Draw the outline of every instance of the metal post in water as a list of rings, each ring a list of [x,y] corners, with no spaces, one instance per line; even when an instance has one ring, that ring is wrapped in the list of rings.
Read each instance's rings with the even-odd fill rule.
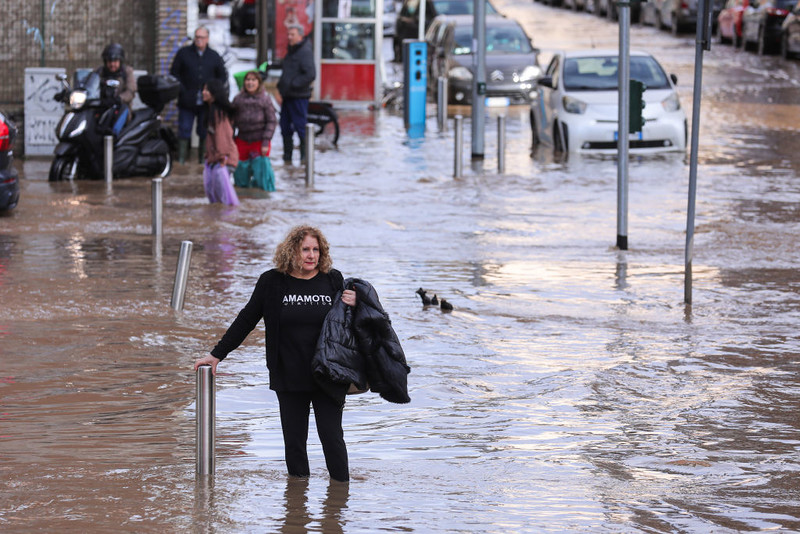
[[[617,136],[618,150],[617,185],[617,231],[616,246],[621,250],[628,250],[628,178],[630,105],[630,2],[626,0],[619,0],[618,5],[619,29],[618,94],[618,131]]]
[[[447,77],[439,76],[437,84],[437,117],[439,130],[443,132],[447,130],[447,116],[448,94],[448,81]]]
[[[151,194],[152,192],[152,206],[151,210],[152,220],[152,235],[158,238],[162,236],[163,197],[162,188],[162,178],[154,178],[152,181]]]
[[[176,310],[183,310],[184,299],[187,283],[193,243],[191,241],[182,241],[177,265],[172,297],[171,303],[171,307]]]
[[[113,136],[108,136],[104,136],[104,167],[105,179],[106,183],[111,183],[113,178]]]
[[[463,117],[457,114],[454,118],[454,125],[455,134],[454,136],[455,142],[454,153],[455,151],[454,168],[454,177],[459,179],[462,175],[463,163]]]
[[[306,186],[313,188],[314,186],[314,145],[315,141],[314,134],[314,124],[306,124],[306,152],[305,156],[306,162],[306,176],[305,174],[306,182]]]
[[[502,115],[498,117],[498,133],[497,131],[498,139],[498,172],[502,175],[505,171],[505,127],[506,117]]]
[[[215,401],[214,378],[211,365],[200,365],[197,370],[196,401],[196,474],[201,475],[213,475],[215,468]]]

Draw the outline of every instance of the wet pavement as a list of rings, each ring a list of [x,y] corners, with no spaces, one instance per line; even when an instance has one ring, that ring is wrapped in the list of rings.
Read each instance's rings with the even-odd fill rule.
[[[338,148],[322,146],[316,158],[315,188],[307,188],[302,167],[283,167],[273,146],[277,192],[241,191],[238,209],[206,203],[198,164],[179,165],[164,183],[164,247],[155,247],[151,234],[150,179],[49,184],[47,160],[23,161],[20,206],[0,220],[0,531],[179,532],[723,532],[800,530],[800,393],[797,326],[800,319],[798,133],[800,64],[716,46],[706,54],[692,307],[683,304],[688,156],[633,158],[630,165],[629,251],[616,250],[616,166],[613,159],[571,157],[562,162],[543,149],[531,155],[527,109],[509,110],[505,175],[497,175],[494,121],[487,121],[486,158],[453,180],[452,131],[437,133],[432,107],[425,139],[407,139],[398,112],[341,109],[342,136]],[[213,483],[194,480],[194,360],[210,349],[240,309],[288,228],[303,221],[320,226],[331,242],[335,268],[374,284],[409,357],[411,405],[391,405],[371,393],[349,398],[343,419],[353,478],[349,485],[329,483],[316,434],[309,438],[312,474],[308,481],[286,480],[276,399],[267,386],[261,326],[221,367],[217,382],[217,468]],[[592,16],[508,0],[497,7],[520,20],[546,55],[559,47],[616,46],[616,26]],[[690,116],[694,39],[634,26],[632,43],[655,53],[667,70],[678,74],[682,105]],[[178,313],[169,307],[180,242],[194,242],[185,308]],[[422,307],[414,292],[420,285],[455,305],[453,313]]]

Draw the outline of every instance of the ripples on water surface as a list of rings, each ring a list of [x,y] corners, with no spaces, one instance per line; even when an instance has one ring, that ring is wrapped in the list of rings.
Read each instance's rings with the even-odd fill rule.
[[[109,194],[103,183],[46,184],[46,165],[27,162],[22,204],[0,220],[0,352],[4,364],[0,377],[0,530],[17,531],[44,529],[254,532],[544,532],[796,531],[800,529],[798,397],[798,224],[796,170],[784,160],[763,168],[756,151],[738,150],[744,165],[727,159],[728,145],[712,146],[701,170],[694,268],[694,307],[683,306],[683,256],[688,166],[679,155],[631,161],[629,252],[616,251],[616,170],[613,160],[573,158],[563,164],[541,154],[528,158],[528,122],[519,116],[509,118],[507,176],[495,176],[493,123],[489,122],[484,170],[453,181],[450,140],[429,130],[426,141],[406,140],[399,116],[344,112],[341,150],[319,153],[315,192],[305,190],[303,172],[276,167],[279,192],[243,192],[240,209],[206,205],[195,166],[165,180],[164,252],[159,256],[151,246],[148,180],[120,180]],[[194,359],[210,349],[244,302],[287,228],[304,220],[320,226],[329,235],[336,268],[374,283],[401,339],[411,366],[411,405],[390,405],[369,394],[349,399],[344,422],[354,478],[349,486],[329,485],[318,442],[311,432],[311,481],[286,481],[276,403],[265,379],[262,327],[219,369],[217,401],[217,474],[213,487],[194,483]],[[177,314],[168,307],[178,248],[185,238],[195,243],[185,310]],[[422,308],[413,290],[421,286],[455,304],[453,314]],[[709,130],[722,135],[725,127],[710,120]]]

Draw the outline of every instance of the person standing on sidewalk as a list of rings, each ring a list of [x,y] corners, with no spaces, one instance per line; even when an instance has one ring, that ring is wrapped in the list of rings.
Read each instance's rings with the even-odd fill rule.
[[[276,249],[274,256],[274,268],[261,274],[249,300],[209,355],[195,361],[194,370],[203,365],[210,365],[214,374],[219,363],[243,342],[260,320],[264,319],[267,367],[269,372],[269,387],[277,393],[285,450],[285,460],[289,476],[308,477],[310,473],[307,446],[310,410],[312,406],[319,436],[330,478],[340,481],[349,481],[349,465],[342,423],[344,399],[348,386],[341,386],[338,402],[316,382],[312,373],[312,361],[326,316],[334,305],[334,299],[339,293],[343,305],[355,308],[357,299],[355,291],[345,289],[342,273],[333,268],[327,241],[319,229],[306,225],[293,227]]]
[[[296,131],[300,141],[301,162],[305,163],[306,151],[306,127],[309,99],[311,95],[311,86],[316,76],[311,42],[303,37],[304,28],[300,25],[291,25],[287,31],[288,47],[287,53],[283,60],[282,73],[277,84],[277,88],[281,98],[281,107],[280,124],[284,147],[283,158],[284,163],[290,163],[292,159],[293,145],[293,135]]]
[[[215,79],[227,84],[227,72],[221,56],[214,50],[208,46],[209,38],[209,31],[206,27],[200,26],[195,31],[193,43],[182,48],[175,55],[169,73],[180,82],[180,88],[178,102],[178,136],[179,150],[178,157],[181,164],[185,163],[191,142],[191,133],[193,124],[197,119],[196,132],[199,138],[198,153],[198,163],[203,163],[206,132],[202,91],[205,84],[210,80]]]

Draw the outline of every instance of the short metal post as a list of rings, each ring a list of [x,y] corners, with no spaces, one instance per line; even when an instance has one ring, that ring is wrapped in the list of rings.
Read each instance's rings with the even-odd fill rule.
[[[314,136],[314,124],[306,124],[306,152],[305,156],[306,164],[305,174],[306,182],[306,186],[313,188],[314,186],[314,145],[315,141]]]
[[[497,131],[498,139],[498,172],[502,175],[505,171],[505,127],[506,117],[502,115],[498,117],[498,133]]]
[[[443,132],[447,130],[447,116],[448,94],[448,79],[445,77],[438,77],[437,94],[437,117],[439,130]]]
[[[108,136],[104,136],[104,164],[105,180],[107,183],[111,183],[113,179],[113,136]]]
[[[186,289],[192,249],[193,245],[191,241],[182,241],[177,265],[172,297],[171,303],[171,307],[176,310],[183,310],[184,298]]]
[[[454,174],[454,178],[458,178],[462,176],[463,168],[463,117],[459,115],[454,116],[455,144]]]
[[[162,178],[154,178],[152,181],[151,194],[152,192],[152,206],[151,210],[152,220],[152,234],[158,238],[162,236],[163,197],[162,188]]]
[[[201,475],[213,475],[215,468],[215,399],[214,378],[211,365],[202,365],[197,368],[196,401],[196,474]]]

